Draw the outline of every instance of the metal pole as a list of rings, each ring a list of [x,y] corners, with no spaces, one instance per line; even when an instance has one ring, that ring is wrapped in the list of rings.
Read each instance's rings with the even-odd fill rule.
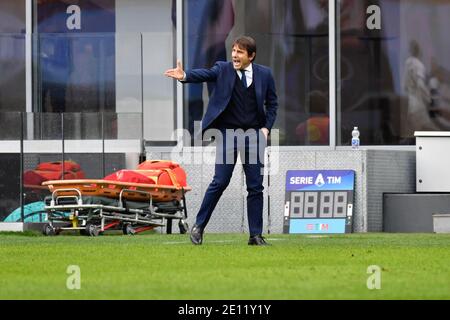
[[[61,130],[62,148],[62,175],[61,179],[64,180],[64,171],[65,153],[65,142],[64,125],[64,113],[60,113],[61,117]]]
[[[176,59],[183,61],[183,42],[184,20],[183,16],[184,8],[184,0],[176,0],[176,49]],[[182,83],[176,80],[176,94],[175,98],[176,112],[176,118],[175,129],[183,129],[183,116],[184,112],[183,103],[183,92],[184,88]],[[177,130],[178,133],[176,138],[177,140],[177,146],[183,147],[183,130]]]
[[[24,181],[23,177],[24,169],[24,145],[23,141],[24,137],[24,125],[23,127],[24,119],[23,112],[20,112],[20,121],[21,119],[20,132],[20,197],[21,217],[21,222],[24,222],[24,189],[23,185]]]
[[[101,122],[102,140],[102,167],[103,177],[107,176],[106,175],[105,171],[106,172],[105,168],[106,164],[105,157],[105,145],[104,128],[104,112],[101,112]]]
[[[337,65],[340,61],[336,61],[337,46],[336,37],[336,2],[340,0],[330,0],[329,3],[329,71],[329,127],[329,142],[331,148],[336,149],[336,130],[337,114],[336,110],[337,108],[336,90],[337,86],[337,80],[336,76],[337,72]]]
[[[144,70],[143,66],[144,62],[143,53],[144,55],[143,44],[143,35],[141,32],[140,36],[141,44],[141,138],[140,136],[141,144],[141,152],[139,158],[139,163],[145,162],[146,158],[145,149],[144,128]]]

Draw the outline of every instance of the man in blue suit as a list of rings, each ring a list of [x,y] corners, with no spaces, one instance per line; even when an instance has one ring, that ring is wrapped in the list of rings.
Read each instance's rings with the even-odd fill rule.
[[[249,245],[264,245],[268,244],[262,236],[263,222],[263,181],[264,151],[269,133],[275,121],[278,104],[274,80],[269,68],[253,63],[256,56],[256,42],[251,37],[243,36],[235,40],[232,47],[232,62],[218,62],[210,69],[196,69],[184,71],[179,60],[176,68],[167,70],[165,75],[186,83],[215,82],[215,87],[211,95],[206,113],[202,121],[202,135],[209,129],[217,129],[216,138],[217,143],[215,173],[213,180],[207,190],[196,218],[196,222],[191,231],[191,243],[198,245],[203,243],[203,232],[221,196],[228,185],[239,153],[241,157],[246,178],[247,192],[247,212],[250,232]]]

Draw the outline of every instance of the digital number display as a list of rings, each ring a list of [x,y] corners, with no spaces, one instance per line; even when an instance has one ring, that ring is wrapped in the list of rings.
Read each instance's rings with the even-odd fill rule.
[[[289,170],[286,175],[286,199],[284,215],[284,233],[342,233],[351,232],[352,225],[353,205],[354,183],[354,171],[350,170]]]
[[[348,197],[348,191],[338,191],[336,192],[330,191],[324,192],[291,192],[290,201],[290,209],[289,216],[292,218],[343,218],[347,217]]]

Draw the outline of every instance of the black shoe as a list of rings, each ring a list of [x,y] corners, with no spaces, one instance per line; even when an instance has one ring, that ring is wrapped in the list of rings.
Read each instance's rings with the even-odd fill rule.
[[[255,235],[257,236],[250,236],[248,243],[248,245],[270,245],[269,243],[265,241],[265,238],[260,235]]]
[[[201,245],[203,240],[203,231],[199,226],[195,225],[194,225],[191,230],[190,236],[191,242],[195,245]]]

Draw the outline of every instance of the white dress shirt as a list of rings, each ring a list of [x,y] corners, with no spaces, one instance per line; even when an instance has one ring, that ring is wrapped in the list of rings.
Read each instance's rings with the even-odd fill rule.
[[[244,69],[246,77],[247,87],[248,87],[252,84],[253,78],[253,72],[252,63],[249,63],[251,64]],[[237,73],[240,79],[242,80],[242,74],[241,70],[236,70]]]

